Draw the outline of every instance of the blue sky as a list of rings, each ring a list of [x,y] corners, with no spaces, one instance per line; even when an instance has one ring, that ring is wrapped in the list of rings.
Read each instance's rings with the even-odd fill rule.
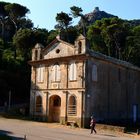
[[[17,3],[27,7],[29,10],[30,8],[30,14],[27,14],[27,17],[33,21],[35,27],[44,28],[48,29],[49,30],[53,29],[56,24],[56,19],[55,21],[56,14],[61,12],[62,11],[67,12],[65,13],[70,13],[70,7],[74,6],[74,5],[82,8],[83,10],[83,14],[85,14],[93,11],[95,7],[99,7],[101,11],[106,11],[106,12],[117,16],[123,19],[129,19],[127,20],[136,19],[140,19],[140,0],[4,0],[2,1],[13,3]],[[78,20],[74,20],[74,24],[76,24]]]

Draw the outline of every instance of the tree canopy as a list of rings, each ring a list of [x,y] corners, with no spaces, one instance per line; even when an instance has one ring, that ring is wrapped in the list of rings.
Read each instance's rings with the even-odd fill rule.
[[[69,42],[73,44],[75,39],[81,32],[88,39],[92,50],[102,53],[109,56],[113,57],[130,62],[140,67],[140,22],[132,21],[124,20],[116,17],[110,18],[104,18],[97,20],[93,23],[87,24],[87,19],[83,12],[81,7],[74,6],[70,7],[70,13],[61,12],[56,14],[56,20],[58,24],[55,27],[55,29],[49,31],[43,28],[34,28],[34,25],[31,19],[27,18],[27,14],[31,11],[26,7],[16,3],[0,2],[0,84],[1,88],[0,95],[0,100],[3,94],[7,95],[9,88],[15,96],[20,97],[26,93],[27,93],[25,97],[29,99],[30,87],[30,68],[26,61],[31,60],[31,50],[33,46],[37,43],[41,43],[45,47],[52,41],[53,41],[58,34],[60,35],[61,39]],[[81,17],[82,24],[73,26],[72,23],[73,18],[78,18],[76,17]],[[19,81],[17,82],[12,82],[13,81]]]
[[[68,27],[71,23],[72,19],[67,13],[61,12],[62,13],[57,13],[56,20],[61,28],[63,28],[67,29]]]

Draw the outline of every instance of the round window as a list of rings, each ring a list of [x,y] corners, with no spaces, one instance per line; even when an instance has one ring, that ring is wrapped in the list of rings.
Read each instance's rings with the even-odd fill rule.
[[[56,53],[59,53],[61,51],[58,49],[57,48]]]

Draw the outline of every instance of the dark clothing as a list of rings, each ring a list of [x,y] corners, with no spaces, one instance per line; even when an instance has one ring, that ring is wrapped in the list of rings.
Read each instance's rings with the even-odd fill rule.
[[[91,133],[92,135],[93,131],[96,133],[97,133],[95,129],[96,122],[95,119],[92,118],[90,122]]]

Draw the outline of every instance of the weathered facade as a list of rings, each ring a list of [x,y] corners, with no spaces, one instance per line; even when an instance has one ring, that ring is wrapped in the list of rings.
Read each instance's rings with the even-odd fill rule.
[[[68,43],[62,40],[58,37],[49,45],[44,49],[41,44],[37,44],[32,51],[32,60],[28,63],[32,66],[31,81],[30,111],[31,116],[36,118],[40,118],[45,121],[52,122],[59,122],[63,124],[67,122],[75,121],[80,127],[85,127],[89,126],[89,118],[93,114],[97,121],[108,122],[117,122],[126,121],[137,122],[140,118],[140,68],[136,67],[129,63],[112,58],[96,52],[91,51],[85,37],[82,36],[82,35],[77,38],[74,45]]]

